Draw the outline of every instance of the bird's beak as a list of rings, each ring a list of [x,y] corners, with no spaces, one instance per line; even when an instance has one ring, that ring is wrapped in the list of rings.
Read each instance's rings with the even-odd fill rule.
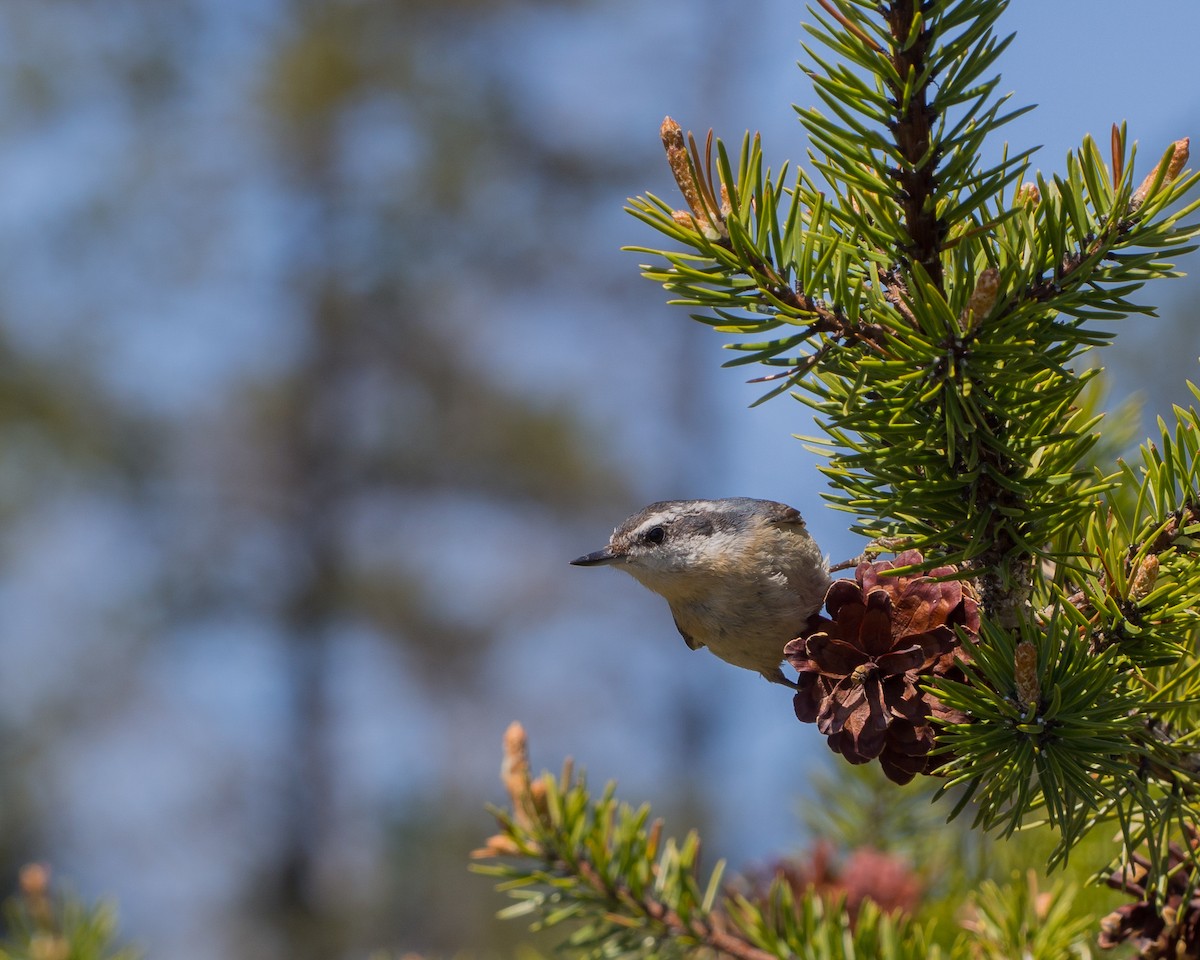
[[[571,565],[589,566],[609,564],[622,559],[622,554],[614,553],[610,547],[606,546],[605,548],[570,561]]]

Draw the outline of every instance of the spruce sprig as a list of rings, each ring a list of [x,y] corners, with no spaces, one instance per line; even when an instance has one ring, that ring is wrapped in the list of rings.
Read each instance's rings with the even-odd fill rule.
[[[506,732],[502,775],[512,803],[510,810],[493,809],[501,830],[474,853],[473,870],[499,879],[497,889],[516,901],[500,913],[507,919],[526,917],[535,931],[567,924],[570,930],[560,946],[579,956],[602,958],[685,957],[702,948],[738,960],[925,960],[936,956],[926,928],[902,916],[886,914],[866,900],[852,918],[840,901],[823,899],[813,890],[798,897],[780,877],[773,880],[764,896],[752,898],[722,887],[723,863],[706,875],[700,869],[700,840],[693,831],[681,841],[662,837],[662,821],[649,822],[649,807],[634,808],[618,802],[611,784],[595,799],[590,795],[585,777],[568,764],[561,775],[530,776],[527,741],[519,723]]]
[[[1080,354],[1111,339],[1094,321],[1150,311],[1130,298],[1147,279],[1176,275],[1168,259],[1190,251],[1196,228],[1181,221],[1196,205],[1168,212],[1195,184],[1196,176],[1179,176],[1187,145],[1175,144],[1136,191],[1123,128],[1114,131],[1111,166],[1090,138],[1066,158],[1066,174],[1029,179],[1028,151],[1004,154],[990,165],[980,160],[986,139],[1024,110],[1008,110],[990,70],[1009,41],[993,31],[1005,5],[972,0],[933,4],[826,1],[814,13],[808,72],[823,108],[797,109],[813,143],[808,165],[830,194],[807,171],[770,173],[759,137],[745,137],[736,171],[722,143],[709,136],[702,151],[670,119],[663,126],[669,161],[690,209],[677,211],[655,196],[633,199],[630,211],[687,248],[687,253],[637,247],[666,263],[643,270],[714,329],[740,336],[732,364],[761,363],[784,371],[767,375],[770,397],[792,389],[814,409],[823,435],[807,440],[826,457],[832,504],[857,516],[854,529],[867,537],[905,539],[937,562],[967,562],[992,569],[999,583],[1027,580],[1035,558],[1064,559],[1058,545],[1071,541],[1106,485],[1081,466],[1095,441],[1097,420],[1077,416],[1076,402],[1091,373],[1076,371]]]
[[[922,689],[942,703],[936,770],[978,825],[1006,835],[1041,818],[1058,832],[1053,866],[1089,831],[1108,824],[1150,865],[1143,889],[1165,890],[1182,836],[1194,861],[1194,825],[1200,818],[1200,613],[1200,416],[1178,407],[1135,467],[1098,462],[1101,420],[1084,391],[1101,372],[1084,357],[1113,339],[1103,323],[1153,314],[1140,289],[1150,280],[1179,276],[1173,261],[1195,249],[1198,174],[1185,172],[1190,142],[1172,142],[1138,180],[1136,151],[1123,125],[1113,125],[1107,154],[1087,135],[1056,172],[1034,171],[1029,150],[994,147],[995,132],[1025,111],[1000,93],[994,64],[1013,38],[995,32],[1007,4],[993,0],[816,0],[804,54],[818,105],[796,109],[812,145],[803,165],[768,165],[760,137],[747,135],[735,152],[711,134],[699,141],[668,117],[660,133],[684,208],[650,194],[630,200],[628,210],[673,245],[631,247],[652,259],[642,270],[696,319],[733,338],[730,365],[762,364],[768,399],[788,391],[813,410],[818,430],[803,440],[823,456],[831,506],[854,515],[853,529],[885,546],[921,550],[923,568],[966,579],[982,625],[977,640],[962,636],[962,664]],[[774,887],[768,906],[725,896],[697,873],[698,842],[662,845],[645,812],[619,807],[609,792],[593,803],[582,784],[568,777],[526,783],[485,854],[533,859],[540,867],[490,867],[543,923],[573,920],[580,946],[610,955],[703,946],[746,958],[800,954],[830,931],[828,910]],[[997,937],[1006,919],[987,919]]]

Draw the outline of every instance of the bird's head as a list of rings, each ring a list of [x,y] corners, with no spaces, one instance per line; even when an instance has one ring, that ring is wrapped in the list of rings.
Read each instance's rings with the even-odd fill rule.
[[[795,525],[804,528],[798,511],[777,502],[745,498],[732,498],[713,500],[675,500],[652,503],[617,526],[605,548],[570,561],[579,566],[611,565],[622,569],[667,599],[710,592],[715,581],[748,574],[743,566],[761,562],[762,554],[779,525]]]

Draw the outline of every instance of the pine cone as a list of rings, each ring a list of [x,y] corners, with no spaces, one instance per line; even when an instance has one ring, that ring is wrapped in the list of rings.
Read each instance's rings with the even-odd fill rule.
[[[773,880],[780,879],[790,887],[797,905],[802,905],[807,897],[815,894],[828,903],[844,908],[853,923],[865,901],[869,900],[885,912],[912,915],[921,904],[924,893],[923,878],[905,858],[866,846],[856,847],[840,857],[829,843],[820,841],[807,853],[781,859],[734,881],[732,890],[757,904],[765,911],[772,910],[770,891]]]
[[[1200,956],[1200,893],[1192,889],[1195,883],[1193,860],[1177,844],[1171,844],[1168,851],[1166,895],[1160,909],[1147,881],[1150,864],[1145,858],[1135,855],[1131,863],[1113,872],[1106,882],[1108,886],[1135,895],[1139,900],[1122,906],[1102,920],[1098,945],[1106,950],[1132,938],[1139,951],[1137,956],[1143,960],[1170,958],[1174,960],[1197,960]],[[1196,828],[1190,828],[1190,843],[1194,848],[1198,842]]]
[[[957,624],[975,636],[979,628],[977,602],[961,581],[933,579],[955,572],[948,566],[926,574],[882,577],[885,570],[922,563],[922,555],[909,550],[891,562],[861,563],[853,579],[835,581],[826,593],[825,606],[828,616],[815,615],[802,635],[786,644],[785,656],[800,674],[793,706],[801,722],[816,722],[832,749],[854,764],[879,759],[887,777],[900,784],[932,768],[928,755],[934,744],[932,715],[960,721],[936,699],[922,692],[918,685],[929,677],[953,674],[960,643],[954,628]]]

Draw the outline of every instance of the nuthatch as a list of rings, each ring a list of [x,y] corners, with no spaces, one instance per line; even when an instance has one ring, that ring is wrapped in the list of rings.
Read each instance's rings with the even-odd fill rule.
[[[778,502],[745,498],[664,501],[651,504],[617,526],[607,546],[570,562],[579,566],[615,565],[667,600],[679,632],[693,651],[703,646],[728,663],[758,672],[769,680],[795,687],[780,669],[785,644],[800,633],[810,615],[819,608],[830,582],[828,565],[798,511]]]

